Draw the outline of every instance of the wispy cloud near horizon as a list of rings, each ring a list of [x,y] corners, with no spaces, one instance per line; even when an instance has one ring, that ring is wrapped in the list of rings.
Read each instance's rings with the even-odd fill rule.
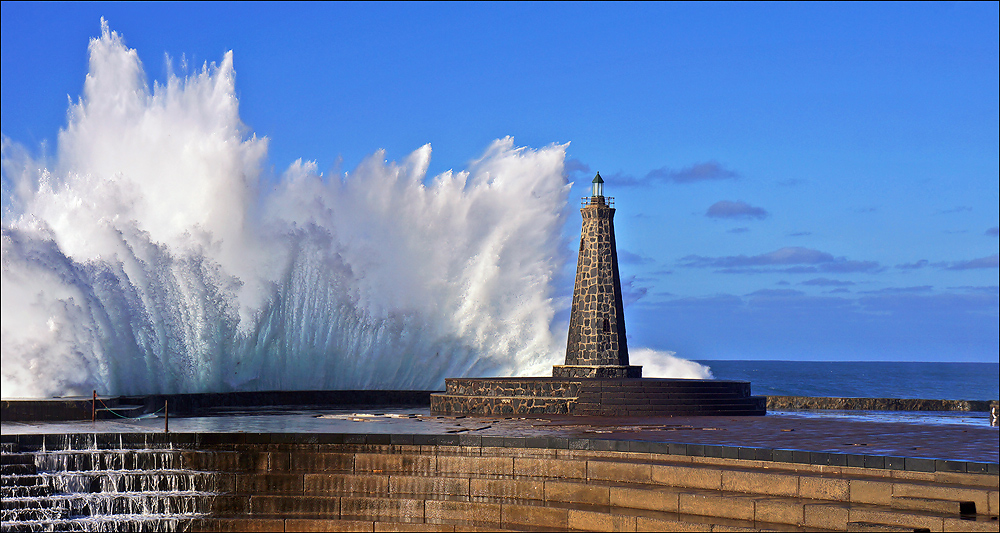
[[[735,201],[722,200],[711,205],[705,213],[705,217],[716,218],[745,219],[753,219],[762,220],[768,217],[769,213],[763,208],[752,206],[745,202],[739,200]]]
[[[686,184],[706,181],[735,180],[740,178],[740,174],[727,168],[715,161],[707,161],[679,169],[673,169],[667,166],[652,170],[640,178],[628,174],[618,173],[606,175],[606,180],[618,187],[641,187],[661,183],[667,183]]]
[[[829,253],[802,247],[785,247],[774,251],[754,256],[739,255],[735,256],[711,257],[692,255],[680,258],[680,266],[695,268],[717,268],[719,273],[745,274],[778,272],[787,273],[815,273],[819,272],[836,273],[871,272],[879,271],[882,267],[876,261],[864,261],[850,260],[844,257],[836,257]]]

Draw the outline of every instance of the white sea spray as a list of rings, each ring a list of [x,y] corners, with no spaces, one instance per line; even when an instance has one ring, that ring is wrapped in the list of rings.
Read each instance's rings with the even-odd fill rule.
[[[569,256],[564,227],[569,186],[563,168],[567,145],[554,144],[540,149],[517,147],[510,137],[495,141],[465,171],[426,176],[432,147],[423,145],[400,163],[387,162],[380,150],[344,176],[324,177],[312,162],[296,161],[277,179],[264,176],[268,139],[255,137],[240,120],[232,53],[188,76],[169,75],[166,83],[149,86],[139,57],[102,19],[102,35],[90,41],[90,63],[82,97],[71,104],[55,157],[35,161],[24,148],[4,136],[2,146],[4,194],[9,202],[2,229],[2,389],[4,398],[83,394],[138,394],[249,390],[368,389],[437,389],[446,376],[545,375],[561,358],[565,332],[553,323],[556,309],[566,299],[552,290]]]

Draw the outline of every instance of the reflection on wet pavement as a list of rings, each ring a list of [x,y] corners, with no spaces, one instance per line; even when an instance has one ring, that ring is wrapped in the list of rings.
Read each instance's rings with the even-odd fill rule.
[[[247,409],[218,411],[209,415],[170,419],[170,431],[182,433],[322,433],[405,434],[470,434],[482,436],[592,438],[750,447],[994,462],[1000,458],[997,427],[990,427],[987,413],[945,412],[788,411],[771,413],[762,417],[635,417],[607,418],[572,416],[506,417],[462,417],[432,416],[427,408],[406,407],[397,409],[383,408],[367,411],[339,409],[291,410],[268,408],[264,411]],[[163,432],[164,420],[160,417],[126,420],[101,420],[94,422],[2,423],[4,434],[27,433]]]

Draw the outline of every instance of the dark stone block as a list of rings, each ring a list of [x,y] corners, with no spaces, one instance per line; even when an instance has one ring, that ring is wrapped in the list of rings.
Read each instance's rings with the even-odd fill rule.
[[[214,447],[225,446],[230,446],[236,444],[242,444],[244,441],[244,434],[240,433],[206,433],[202,435],[201,442],[202,445]]]
[[[648,442],[649,449],[649,453],[662,454],[669,454],[669,443],[655,442]]]
[[[651,443],[643,441],[628,441],[629,447],[628,451],[638,453],[650,453],[650,445]]]
[[[459,436],[459,442],[461,446],[466,446],[481,447],[482,445],[483,437],[479,435],[471,435],[463,434]]]
[[[744,460],[756,460],[756,449],[754,448],[740,447],[738,450],[738,458]]]
[[[847,466],[847,455],[839,453],[830,453],[829,456],[829,465],[834,466]]]
[[[377,434],[369,434],[365,435],[365,444],[376,445],[388,445],[392,443],[390,434]]]
[[[904,459],[904,469],[909,471],[930,472],[935,472],[935,462],[933,459],[921,458],[914,458],[908,457]]]
[[[680,455],[684,456],[688,455],[687,448],[686,444],[678,443],[668,443],[669,453],[673,455]]]
[[[524,440],[524,447],[529,448],[548,448],[548,437],[525,437]]]
[[[723,457],[729,459],[739,459],[739,447],[729,446],[723,446]]]
[[[790,462],[801,464],[811,464],[812,459],[811,457],[811,453],[807,451],[797,450],[792,450],[792,461]]]
[[[249,444],[271,444],[271,435],[267,433],[246,433],[244,439],[244,443]]]
[[[572,438],[568,440],[568,449],[573,450],[591,450],[591,439],[581,438]]]
[[[390,437],[390,444],[395,445],[413,445],[413,434],[391,434]]]
[[[755,459],[759,461],[772,461],[772,455],[773,451],[771,449],[761,448],[757,448],[755,452]]]
[[[596,451],[615,451],[615,441],[606,440],[602,439],[591,439],[590,445],[590,449]]]
[[[1000,474],[1000,463],[989,463],[987,467],[987,470],[989,474],[996,475]]]
[[[969,473],[981,474],[985,474],[989,473],[988,468],[988,463],[971,462],[967,462],[966,465],[966,471]]]
[[[569,439],[562,437],[547,437],[548,443],[547,448],[552,449],[569,449]]]
[[[885,468],[893,470],[905,470],[905,459],[901,457],[886,456],[885,459]]]
[[[793,452],[790,450],[782,450],[772,450],[772,460],[776,462],[793,462]]]
[[[413,434],[412,437],[412,445],[428,446],[437,444],[437,435],[421,434]]]
[[[460,446],[460,440],[459,435],[438,435],[436,444],[442,446]]]
[[[343,444],[346,442],[345,438],[345,434],[339,433],[323,433],[310,436],[310,441],[304,441],[300,438],[294,443],[299,444]]]
[[[823,452],[810,452],[810,464],[817,465],[826,465],[830,464],[830,456],[831,454]]]
[[[628,452],[630,447],[630,441],[622,440],[614,440],[609,442],[613,443],[611,444],[614,451],[624,452]]]
[[[168,441],[173,446],[184,449],[200,447],[201,442],[201,436],[197,433],[170,433]],[[154,446],[154,437],[165,434],[133,434],[137,437],[135,441],[137,446],[141,437],[142,442],[147,446]]]
[[[94,434],[80,433],[82,434],[71,434],[66,436],[67,445],[68,449],[81,450],[91,449],[96,447],[96,439]]]
[[[847,454],[847,467],[854,467],[863,468],[865,465],[865,455]]]
[[[342,444],[366,444],[366,434],[342,434],[343,439]]]
[[[936,471],[947,472],[966,472],[966,463],[962,461],[935,460],[935,467]]]
[[[724,447],[720,445],[704,445],[704,457],[723,458],[724,456]]]
[[[504,443],[504,437],[500,436],[485,436],[485,435],[481,437],[481,447],[503,447]]]
[[[878,456],[864,455],[864,468],[882,469],[886,468],[885,460],[885,456]]]
[[[510,448],[525,448],[525,437],[503,437],[503,446]]]

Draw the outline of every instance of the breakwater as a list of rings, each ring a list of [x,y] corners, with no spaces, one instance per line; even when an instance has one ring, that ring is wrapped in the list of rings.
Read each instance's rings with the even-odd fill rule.
[[[348,529],[376,531],[407,527],[451,531],[471,527],[505,530],[708,530],[728,528],[799,530],[820,528],[845,531],[877,526],[916,529],[997,531],[997,464],[736,447],[719,447],[621,440],[470,435],[182,433],[83,434],[65,435],[2,435],[5,487],[20,486],[12,481],[43,479],[50,493],[11,499],[4,493],[4,530],[102,530],[238,530],[279,531]],[[157,491],[170,501],[143,515],[130,512],[157,500]],[[36,509],[53,509],[55,501],[70,502],[64,515],[45,515]],[[86,506],[83,501],[119,502]]]
[[[995,400],[990,401],[980,400],[952,400],[918,399],[876,398],[824,397],[781,396],[767,396],[767,408],[771,410],[792,409],[891,411],[955,411],[988,412],[999,403]]]
[[[356,406],[399,406],[430,407],[432,391],[363,391],[335,390],[331,391],[278,391],[99,397],[98,417],[113,417],[109,412],[101,413],[99,409],[104,408],[137,416],[158,411],[169,401],[171,414],[190,415],[222,410],[258,407],[296,406],[312,408]],[[909,411],[954,411],[987,412],[999,404],[997,400],[955,400],[778,396],[767,396],[767,410],[814,409]],[[5,399],[0,402],[0,420],[5,422],[73,420],[89,420],[92,415],[92,398],[72,398],[26,399]]]

